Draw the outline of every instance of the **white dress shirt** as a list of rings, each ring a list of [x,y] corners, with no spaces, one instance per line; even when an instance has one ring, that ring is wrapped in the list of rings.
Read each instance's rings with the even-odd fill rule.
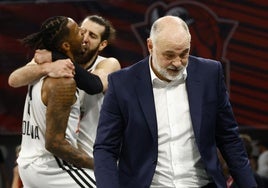
[[[150,65],[151,77],[152,81],[158,129],[158,157],[156,169],[152,181],[151,188],[176,188],[201,187],[209,183],[209,178],[201,161],[200,154],[196,145],[189,109],[188,97],[185,82],[187,74],[186,70],[185,70],[181,79],[176,80],[169,82],[163,81],[156,77]]]

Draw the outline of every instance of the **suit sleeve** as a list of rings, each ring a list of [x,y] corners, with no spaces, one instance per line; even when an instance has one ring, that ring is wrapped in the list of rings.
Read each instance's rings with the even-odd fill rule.
[[[220,62],[218,62],[218,95],[217,120],[216,133],[217,145],[221,152],[228,165],[230,172],[236,183],[240,187],[249,188],[256,187],[256,183],[254,177],[243,143],[239,136],[238,124],[237,123],[234,116],[228,94],[225,83],[225,79],[224,79],[222,67]]]
[[[99,122],[97,130],[97,134],[94,146],[94,170],[97,186],[99,188],[108,188],[112,187],[115,188],[119,188],[119,178],[117,166],[117,160],[119,155],[121,139],[122,134],[123,130],[122,125],[122,119],[121,119],[119,106],[116,99],[116,91],[120,92],[118,88],[114,88],[114,85],[110,76],[108,77],[109,86],[104,99],[102,108],[100,114]],[[113,81],[117,82],[118,80]]]

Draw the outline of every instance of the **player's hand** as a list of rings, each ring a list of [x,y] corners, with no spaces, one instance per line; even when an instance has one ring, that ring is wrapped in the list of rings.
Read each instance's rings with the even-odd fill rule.
[[[34,57],[35,62],[38,64],[46,63],[48,62],[52,62],[52,53],[49,51],[45,49],[39,50],[41,49],[37,49],[35,52]]]
[[[51,77],[57,78],[62,77],[74,77],[75,72],[75,68],[71,60],[69,59],[61,59],[49,64],[48,76]]]

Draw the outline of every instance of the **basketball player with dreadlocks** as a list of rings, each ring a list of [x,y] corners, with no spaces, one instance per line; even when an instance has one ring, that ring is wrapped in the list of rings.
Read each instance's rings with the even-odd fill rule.
[[[44,76],[28,86],[28,92],[26,98],[23,116],[21,150],[18,159],[19,173],[21,177],[24,187],[29,188],[55,188],[95,187],[94,182],[87,172],[89,168],[93,169],[93,160],[83,151],[77,148],[77,132],[80,114],[80,105],[75,80],[72,78],[55,78]],[[35,49],[47,49],[51,51],[56,51],[69,57],[71,61],[74,61],[74,57],[84,52],[84,38],[85,30],[79,27],[75,21],[70,18],[61,16],[49,18],[43,23],[39,32],[29,35],[22,40],[22,43]]]
[[[75,62],[88,71],[88,75],[92,73],[99,76],[103,86],[103,90],[96,94],[92,94],[91,94],[80,89],[79,92],[81,115],[77,144],[82,149],[87,152],[89,156],[93,157],[93,145],[95,140],[100,110],[104,96],[104,94],[108,87],[108,82],[107,78],[109,74],[120,69],[120,64],[116,58],[110,57],[104,57],[99,55],[102,50],[115,39],[116,31],[110,21],[98,15],[89,15],[81,22],[81,27],[86,29],[84,40],[84,44],[88,46],[83,55],[75,57]],[[68,68],[68,60],[58,60],[51,63],[51,53],[46,50],[37,50],[33,61],[37,61],[37,63],[32,62],[22,67],[16,70],[9,76],[10,86],[15,87],[25,86],[41,78],[45,74],[52,77],[59,76],[63,76],[68,77],[68,73],[72,78],[71,68]],[[74,79],[79,83],[84,80],[83,76],[81,77],[81,72],[74,71],[76,72]],[[83,84],[78,85],[78,87],[89,82],[85,80]],[[34,74],[28,76],[29,72],[34,72]],[[92,177],[94,178],[93,169],[91,172]],[[27,73],[27,77],[23,76]],[[43,70],[47,70],[47,73]],[[89,90],[92,93],[92,89]],[[77,78],[80,78],[78,81]]]

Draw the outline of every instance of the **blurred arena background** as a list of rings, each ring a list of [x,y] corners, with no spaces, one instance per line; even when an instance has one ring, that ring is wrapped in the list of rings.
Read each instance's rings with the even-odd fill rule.
[[[76,0],[39,0],[33,1],[14,0],[10,1],[0,1],[0,122],[0,144],[3,148],[7,167],[7,173],[11,179],[15,155],[15,146],[20,143],[21,123],[26,87],[14,89],[8,86],[7,80],[10,73],[15,69],[27,63],[32,58],[32,53],[19,44],[18,39],[38,30],[42,21],[51,16],[62,15],[71,17],[78,22],[88,15],[93,14],[101,15],[112,22],[117,31],[117,39],[101,55],[117,57],[123,67],[128,66],[148,55],[145,43],[148,36],[151,23],[160,16],[171,14],[182,17],[189,25],[192,36],[192,45],[191,54],[219,60],[225,68],[225,76],[233,108],[241,133],[247,133],[255,140],[267,140],[268,120],[268,48],[268,2],[260,0],[239,0],[235,1],[229,0],[204,0],[200,1],[190,0],[149,0],[145,1],[139,0],[86,0],[82,1]]]

